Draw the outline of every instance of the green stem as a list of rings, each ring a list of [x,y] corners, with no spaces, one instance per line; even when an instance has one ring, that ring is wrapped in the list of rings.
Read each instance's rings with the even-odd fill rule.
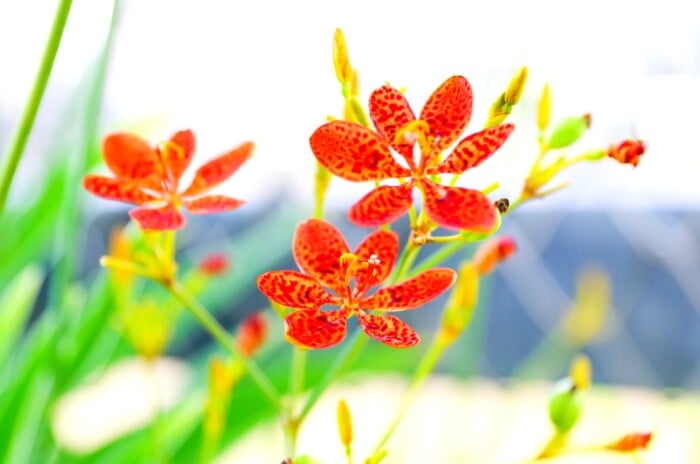
[[[401,281],[408,273],[419,253],[420,247],[414,244],[410,239],[399,258],[399,261],[395,272],[390,281],[391,284]]]
[[[459,251],[470,242],[462,241],[457,241],[448,243],[441,247],[416,266],[411,273],[411,275],[415,275],[423,271],[434,267],[440,264]]]
[[[283,410],[279,393],[269,379],[255,362],[243,353],[239,349],[233,338],[205,308],[177,281],[163,284],[169,292],[186,307],[189,311],[213,337],[223,347],[233,356],[239,359],[253,380],[257,385],[270,403],[279,411]]]
[[[448,345],[441,343],[439,337],[435,337],[432,343],[423,356],[415,372],[412,380],[407,392],[403,397],[397,413],[394,419],[374,449],[371,455],[373,456],[379,453],[389,440],[414,401],[424,383],[427,379],[444,352]]]
[[[0,170],[0,218],[5,207],[8,194],[15,172],[20,161],[33,126],[55,59],[73,0],[60,0],[37,74],[26,105],[19,123],[13,135],[7,151],[3,157],[3,164]]]

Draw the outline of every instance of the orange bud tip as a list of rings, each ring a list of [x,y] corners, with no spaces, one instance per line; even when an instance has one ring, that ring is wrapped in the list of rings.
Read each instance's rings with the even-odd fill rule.
[[[228,258],[223,254],[219,253],[215,253],[205,257],[200,263],[198,268],[200,272],[201,272],[208,276],[215,276],[220,275],[224,273],[228,270],[229,266]]]
[[[246,356],[251,356],[257,351],[267,338],[267,320],[262,312],[257,312],[248,316],[240,325],[236,339],[239,348]]]
[[[513,254],[517,248],[515,241],[510,237],[498,237],[488,241],[478,249],[474,256],[473,261],[477,271],[481,275],[489,274],[495,267],[499,263],[505,260]]]
[[[653,432],[641,432],[639,433],[632,433],[624,436],[616,442],[608,446],[608,449],[620,452],[630,452],[640,450],[647,449],[650,442],[653,436]]]

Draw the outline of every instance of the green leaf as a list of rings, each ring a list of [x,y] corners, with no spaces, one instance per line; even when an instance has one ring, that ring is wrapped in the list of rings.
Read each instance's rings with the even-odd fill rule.
[[[36,264],[25,267],[19,275],[15,277],[0,295],[0,365],[5,365],[10,354],[13,346],[20,337],[25,324],[32,309],[44,277],[42,270]]]

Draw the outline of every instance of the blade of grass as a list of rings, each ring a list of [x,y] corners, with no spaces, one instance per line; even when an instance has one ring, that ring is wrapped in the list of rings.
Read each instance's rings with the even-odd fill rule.
[[[44,277],[42,271],[38,266],[32,265],[25,268],[5,289],[0,296],[0,340],[0,365],[7,365],[8,358],[11,354],[12,348],[22,333],[26,322],[32,309]]]

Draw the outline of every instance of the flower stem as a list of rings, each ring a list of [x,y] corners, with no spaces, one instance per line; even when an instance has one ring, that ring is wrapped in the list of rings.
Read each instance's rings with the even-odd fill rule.
[[[406,393],[403,397],[397,413],[394,419],[370,455],[375,455],[379,453],[389,440],[414,401],[425,381],[428,377],[441,357],[448,345],[444,343],[440,337],[435,337],[430,346],[423,356],[415,372],[412,380]]]
[[[73,0],[60,0],[37,74],[26,105],[18,125],[9,144],[7,151],[2,158],[3,162],[0,171],[0,217],[2,216],[11,184],[33,126],[55,59],[71,7]]]
[[[213,337],[224,348],[233,356],[240,360],[246,370],[268,400],[278,411],[282,411],[282,405],[279,393],[269,379],[255,362],[241,352],[233,338],[205,308],[176,280],[169,283],[162,283],[166,288],[175,298],[179,300],[198,321]]]
[[[462,249],[469,242],[465,241],[455,241],[446,244],[434,252],[414,268],[410,274],[415,275],[423,271],[434,267],[440,264],[454,254]]]

